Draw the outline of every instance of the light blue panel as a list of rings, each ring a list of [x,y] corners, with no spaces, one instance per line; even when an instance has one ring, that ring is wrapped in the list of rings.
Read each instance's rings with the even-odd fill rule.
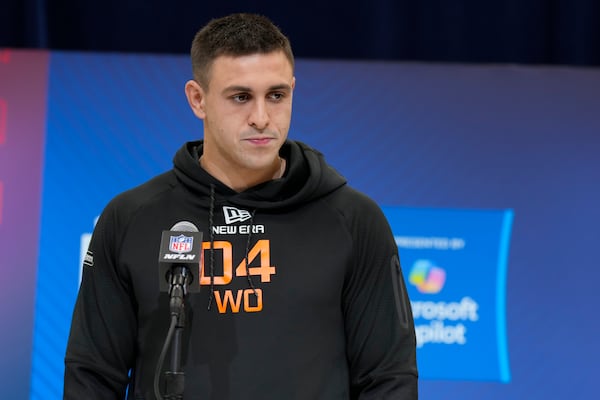
[[[418,347],[418,364],[421,378],[443,380],[475,380],[509,382],[510,378],[506,326],[506,288],[507,258],[513,214],[511,210],[502,211],[457,209],[437,209],[385,207],[384,212],[389,220],[398,245],[413,310]]]

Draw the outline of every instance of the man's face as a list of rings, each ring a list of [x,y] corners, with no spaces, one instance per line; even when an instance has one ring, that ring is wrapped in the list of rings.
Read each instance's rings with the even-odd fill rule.
[[[204,121],[204,143],[203,162],[220,171],[228,173],[257,175],[279,166],[278,151],[287,137],[291,119],[292,97],[295,81],[291,64],[281,51],[264,54],[255,54],[241,57],[223,56],[217,57],[212,65],[207,90],[203,89],[193,81],[188,82],[197,92],[191,91],[186,85],[186,91],[195,114]]]

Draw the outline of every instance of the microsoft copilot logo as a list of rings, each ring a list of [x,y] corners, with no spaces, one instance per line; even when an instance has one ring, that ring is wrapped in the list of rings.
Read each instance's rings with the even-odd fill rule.
[[[414,319],[417,342],[417,354],[421,377],[428,379],[482,380],[506,382],[510,381],[506,335],[506,257],[512,221],[512,210],[437,209],[393,207],[382,207],[392,227],[406,279]]]

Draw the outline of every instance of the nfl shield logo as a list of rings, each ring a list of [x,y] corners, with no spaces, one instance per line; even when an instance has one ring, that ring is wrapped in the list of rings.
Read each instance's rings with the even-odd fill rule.
[[[173,252],[180,253],[186,253],[191,251],[193,246],[193,237],[189,237],[182,234],[178,236],[170,236],[169,250]]]

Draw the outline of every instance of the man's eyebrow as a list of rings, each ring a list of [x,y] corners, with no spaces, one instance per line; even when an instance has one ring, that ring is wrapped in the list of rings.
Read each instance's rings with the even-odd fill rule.
[[[229,86],[223,89],[223,93],[234,92],[251,92],[251,89],[248,87],[237,85],[231,85],[233,86]]]
[[[251,93],[253,90],[249,87],[238,85],[233,85],[227,87],[223,89],[223,93],[240,92]],[[280,90],[287,91],[291,91],[292,87],[288,84],[282,84],[284,83],[275,85],[269,87],[268,91],[275,91]]]
[[[291,91],[291,85],[287,84],[278,84],[280,85],[275,85],[269,88],[269,91],[282,90],[287,91]]]

